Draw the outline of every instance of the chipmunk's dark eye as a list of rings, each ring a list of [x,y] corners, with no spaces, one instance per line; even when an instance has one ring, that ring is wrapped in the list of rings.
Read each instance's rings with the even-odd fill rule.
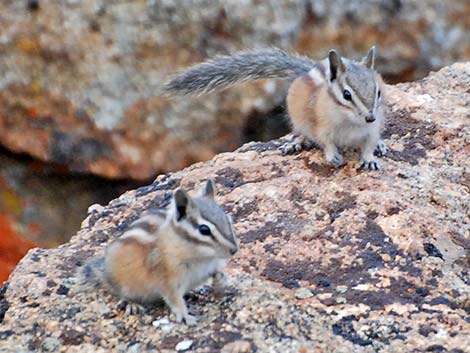
[[[206,225],[199,225],[198,229],[201,234],[203,235],[210,236],[212,234],[210,228]]]
[[[378,90],[377,97],[380,98],[381,96],[381,92],[382,91]]]
[[[346,89],[343,92],[343,98],[348,101],[351,101],[352,99],[351,93]]]

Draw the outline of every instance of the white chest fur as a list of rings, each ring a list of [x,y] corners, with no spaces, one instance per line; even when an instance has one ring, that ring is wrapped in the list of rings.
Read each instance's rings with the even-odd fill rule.
[[[221,271],[225,265],[227,261],[226,259],[212,258],[206,259],[201,259],[187,263],[182,264],[184,272],[180,279],[179,285],[183,292],[184,293],[201,285],[211,276],[216,272]]]
[[[357,146],[365,140],[369,134],[372,126],[354,124],[350,124],[343,122],[342,124],[337,126],[334,130],[333,135],[333,139],[336,146],[341,147],[352,147]]]

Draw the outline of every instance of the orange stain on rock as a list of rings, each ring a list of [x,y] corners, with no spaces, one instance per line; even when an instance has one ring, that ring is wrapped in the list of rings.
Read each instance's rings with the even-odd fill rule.
[[[6,280],[7,280],[11,272],[16,265],[27,252],[28,250],[37,246],[37,245],[27,240],[23,239],[21,235],[13,230],[9,221],[6,215],[0,214],[0,285]]]

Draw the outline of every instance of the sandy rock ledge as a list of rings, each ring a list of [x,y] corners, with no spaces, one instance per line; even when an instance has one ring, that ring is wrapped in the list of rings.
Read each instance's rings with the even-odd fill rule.
[[[92,207],[79,232],[69,243],[52,250],[34,249],[24,258],[0,293],[0,347],[1,352],[36,351],[61,352],[169,352],[181,347],[196,352],[468,352],[470,345],[470,168],[470,63],[457,63],[417,82],[388,87],[389,114],[385,137],[391,152],[382,162],[384,171],[380,173],[355,172],[354,163],[357,155],[351,152],[347,157],[349,163],[344,169],[334,170],[326,166],[318,149],[289,157],[281,156],[277,148],[282,141],[248,144],[234,152],[219,155],[207,163],[196,164],[174,174],[161,176],[152,184],[126,193],[106,206]],[[92,255],[102,252],[106,244],[118,236],[146,208],[165,205],[176,187],[194,188],[209,176],[215,179],[218,189],[218,199],[233,216],[242,251],[230,262],[228,286],[223,296],[216,296],[208,286],[188,296],[191,310],[201,315],[200,323],[194,329],[175,324],[165,306],[150,307],[147,315],[126,317],[113,296],[106,292],[77,293],[74,275],[77,267]]]

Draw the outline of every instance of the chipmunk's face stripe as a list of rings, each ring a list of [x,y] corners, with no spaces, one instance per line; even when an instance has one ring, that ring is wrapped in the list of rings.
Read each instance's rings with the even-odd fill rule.
[[[349,90],[351,94],[352,98],[352,102],[360,113],[367,114],[368,114],[369,110],[364,104],[362,99],[359,93],[354,91],[353,90],[350,86],[345,86],[345,89]]]
[[[231,256],[238,250],[238,244],[235,237],[231,223],[223,209],[219,206],[207,192],[201,194],[197,197],[191,198],[183,191],[176,191],[175,195],[170,224],[176,234],[180,239],[195,245],[194,251],[196,255],[200,250],[211,256],[219,255],[224,258]]]
[[[330,91],[330,95],[337,104],[349,110],[354,110],[353,104],[352,103],[345,100],[344,101],[343,94],[343,90],[339,84],[333,84],[330,88],[329,93]]]
[[[236,242],[234,238],[229,238],[224,234],[217,231],[215,234],[218,243],[225,248],[234,249],[238,250],[238,245]]]
[[[229,233],[222,232],[221,230],[216,227],[215,228],[217,229],[217,233],[216,233],[219,238],[220,235],[220,239],[218,239],[218,242],[224,245],[233,246],[233,245],[237,245],[234,234],[233,230],[231,228]]]
[[[363,96],[359,93],[359,89],[355,89],[353,85],[349,81],[348,77],[348,73],[346,73],[338,76],[337,79],[332,82],[329,87],[330,93],[331,96],[336,103],[343,108],[352,111],[356,115],[358,119],[363,119],[360,117],[368,117],[373,116],[370,109],[365,105]],[[346,93],[350,97],[347,99]]]
[[[366,103],[365,105],[366,100],[362,95],[361,91],[356,89],[353,89],[351,84],[348,78],[346,77],[344,88],[345,89],[349,90],[352,96],[352,103],[357,107],[360,112],[364,114],[368,114],[370,110],[370,109],[367,108]]]
[[[177,234],[182,238],[188,242],[191,243],[199,245],[208,245],[208,241],[206,241],[196,236],[184,228],[182,227],[178,227],[174,229]]]
[[[234,243],[232,227],[231,223],[226,214],[221,207],[216,204],[213,200],[209,200],[202,198],[198,199],[195,199],[196,204],[198,204],[202,219],[206,220],[212,224],[219,234],[230,242]]]
[[[232,226],[230,220],[225,213],[219,214],[218,224],[214,223],[207,219],[201,216],[198,221],[198,224],[207,226],[211,231],[211,235],[203,235],[198,233],[198,238],[208,243],[215,243],[222,247],[222,248],[229,249],[236,251],[238,250],[238,244],[236,241]]]
[[[351,91],[354,95],[353,100],[357,108],[359,116],[365,119],[366,122],[371,122],[375,120],[376,111],[379,104],[377,98],[378,91],[377,76],[375,72],[364,66],[364,64],[352,61],[348,61],[346,74],[344,78],[345,86],[346,84],[352,89]]]
[[[209,238],[213,241],[225,247],[228,246],[232,246],[236,244],[232,235],[232,233],[228,234],[227,234],[220,229],[216,224],[212,223],[205,219],[201,218],[199,221],[200,223],[198,224],[203,224],[210,228],[212,234],[208,235],[200,235],[203,239],[207,239]]]

